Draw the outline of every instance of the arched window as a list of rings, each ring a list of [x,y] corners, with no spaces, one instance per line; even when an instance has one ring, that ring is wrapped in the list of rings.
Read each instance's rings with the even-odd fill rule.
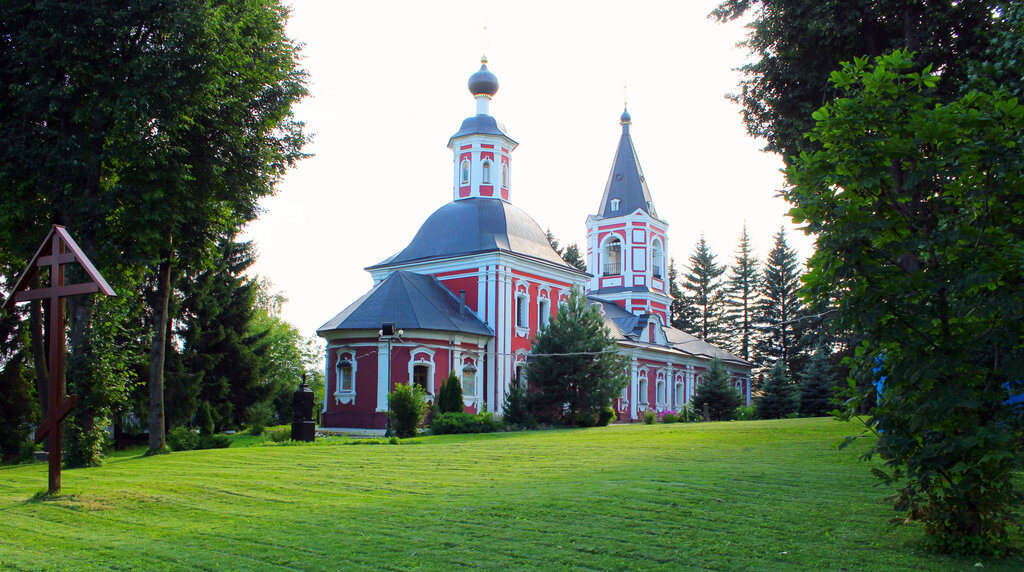
[[[475,397],[477,393],[476,382],[477,369],[471,360],[466,362],[462,370],[462,380],[464,397]]]
[[[490,162],[484,162],[482,168],[482,184],[490,184]]]
[[[509,180],[508,165],[503,163],[501,170],[501,179],[503,188],[508,188],[509,184]]]
[[[348,355],[343,355],[337,363],[338,377],[338,382],[337,389],[339,393],[350,393],[354,391],[354,386],[353,363]]]
[[[610,202],[611,211],[615,212],[619,210],[620,199],[612,199]]]
[[[430,369],[429,365],[423,364],[418,364],[413,366],[413,384],[422,388],[425,393],[429,393],[428,380],[428,376],[430,372]]]
[[[675,384],[675,392],[674,401],[677,406],[680,406],[685,403],[685,385],[681,381],[677,380]]]
[[[461,185],[468,185],[470,181],[470,165],[468,161],[463,161],[461,167]]]
[[[646,405],[648,402],[648,382],[646,377],[641,377],[639,381],[638,396],[638,403]]]
[[[656,387],[656,402],[659,406],[666,404],[666,386],[664,381],[658,381]]]
[[[606,276],[621,274],[621,241],[617,238],[613,237],[605,244],[605,257],[603,273]]]
[[[663,249],[661,241],[658,239],[654,239],[652,246],[652,261],[651,259],[652,275],[655,278],[661,278],[663,270]]]

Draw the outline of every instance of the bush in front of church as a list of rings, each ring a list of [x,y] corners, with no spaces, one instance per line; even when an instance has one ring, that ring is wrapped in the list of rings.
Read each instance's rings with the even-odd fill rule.
[[[442,413],[433,419],[430,425],[431,433],[435,435],[450,434],[483,433],[496,432],[503,428],[502,422],[494,418],[493,414],[489,412],[476,414],[461,412]]]
[[[408,384],[396,384],[395,389],[388,394],[389,409],[387,413],[394,435],[400,438],[406,438],[415,436],[419,426],[424,420],[427,408],[426,393],[420,386],[408,382]]]
[[[461,382],[455,373],[451,372],[439,391],[436,402],[439,413],[451,413],[456,412],[460,413],[464,411],[463,394]]]

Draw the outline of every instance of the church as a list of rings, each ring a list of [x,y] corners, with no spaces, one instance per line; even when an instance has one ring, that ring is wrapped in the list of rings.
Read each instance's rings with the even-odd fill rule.
[[[614,404],[619,422],[638,421],[646,410],[678,410],[691,399],[711,359],[718,356],[749,406],[752,364],[694,336],[668,326],[671,299],[667,273],[668,223],[658,216],[630,135],[631,116],[625,110],[620,118],[622,132],[597,212],[586,217],[586,273],[564,262],[531,216],[512,204],[512,153],[518,144],[488,110],[499,85],[483,57],[480,70],[470,76],[468,87],[476,102],[476,114],[467,118],[447,143],[453,154],[452,199],[430,215],[404,250],[366,268],[375,285],[316,331],[327,342],[325,396],[320,425],[331,428],[380,429],[386,427],[387,395],[396,384],[415,383],[432,399],[452,371],[462,381],[465,411],[501,413],[506,394],[514,383],[528,383],[523,374],[531,350],[531,339],[552,320],[575,286],[586,292],[588,304],[595,306],[628,362],[628,385]]]

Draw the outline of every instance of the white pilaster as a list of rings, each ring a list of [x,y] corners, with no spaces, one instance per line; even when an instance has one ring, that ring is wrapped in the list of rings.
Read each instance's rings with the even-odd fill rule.
[[[377,369],[378,377],[377,400],[377,412],[388,411],[388,402],[387,395],[389,391],[388,380],[390,357],[390,349],[387,341],[383,339],[378,341],[378,362]]]

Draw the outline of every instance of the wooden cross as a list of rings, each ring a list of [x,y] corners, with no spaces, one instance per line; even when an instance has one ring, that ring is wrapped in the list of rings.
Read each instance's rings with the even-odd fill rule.
[[[116,295],[62,225],[54,225],[15,284],[11,294],[2,306],[7,311],[15,304],[38,299],[49,298],[50,306],[48,331],[49,335],[49,376],[48,415],[35,434],[35,440],[38,444],[48,436],[49,485],[48,492],[53,495],[61,489],[62,422],[77,405],[77,395],[65,396],[63,364],[64,350],[64,297],[100,292],[108,296]],[[78,263],[90,278],[87,282],[65,285],[63,264]],[[40,268],[50,268],[50,287],[27,289]]]

